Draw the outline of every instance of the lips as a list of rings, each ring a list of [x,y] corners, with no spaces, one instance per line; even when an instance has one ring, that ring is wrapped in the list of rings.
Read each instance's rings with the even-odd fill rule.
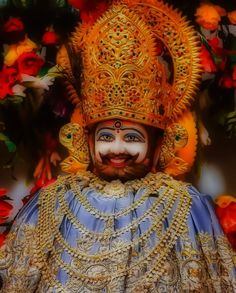
[[[124,167],[128,164],[127,163],[126,159],[116,158],[112,158],[110,159],[110,163],[113,167],[120,168]]]
[[[133,162],[135,162],[138,156],[138,154],[137,154],[134,156],[133,156],[129,154],[118,154],[120,155],[110,154],[104,155],[100,154],[100,155],[102,159],[103,164],[110,165],[115,168],[123,168],[129,165]]]

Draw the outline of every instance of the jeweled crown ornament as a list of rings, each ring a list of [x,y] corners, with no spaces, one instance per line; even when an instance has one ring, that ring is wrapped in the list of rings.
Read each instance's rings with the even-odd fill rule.
[[[200,73],[198,54],[198,41],[194,31],[180,14],[160,1],[150,0],[138,0],[134,1],[124,0],[115,2],[94,24],[86,24],[78,26],[71,39],[70,54],[65,53],[59,59],[59,63],[64,67],[74,87],[78,89],[78,83],[81,83],[77,92],[80,98],[78,103],[84,116],[85,125],[90,125],[106,119],[112,119],[117,118],[130,120],[160,128],[165,129],[168,124],[176,119],[188,105],[193,96]],[[157,52],[157,44],[160,40],[171,58],[173,75],[167,80],[167,69],[159,59]],[[75,58],[82,68],[80,78],[72,63]]]

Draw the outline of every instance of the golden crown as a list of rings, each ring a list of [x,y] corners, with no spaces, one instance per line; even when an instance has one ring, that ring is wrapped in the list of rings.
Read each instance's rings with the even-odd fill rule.
[[[76,89],[80,82],[80,90],[76,90],[80,98],[75,98],[75,91],[70,87],[70,92],[73,98],[81,109],[85,125],[90,125],[106,119],[118,118],[130,120],[160,128],[164,128],[186,109],[193,97],[200,75],[200,70],[198,54],[198,39],[194,31],[187,22],[177,11],[158,0],[124,0],[112,5],[93,25],[79,25],[71,38],[71,52],[61,51],[58,60],[67,73],[69,79]],[[173,73],[167,78],[167,69],[157,52],[157,45],[158,41],[164,46],[166,55],[170,56],[169,71]],[[71,56],[77,61],[82,69],[80,77],[75,70]]]

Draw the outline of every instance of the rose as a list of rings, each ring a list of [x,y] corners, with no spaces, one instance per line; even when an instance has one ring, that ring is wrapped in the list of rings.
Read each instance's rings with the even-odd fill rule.
[[[42,37],[42,43],[45,45],[54,45],[58,43],[58,35],[53,31],[48,31],[44,33]]]
[[[0,73],[0,99],[4,99],[5,98],[9,95],[13,95],[13,91],[12,88],[16,82],[20,80],[20,76],[19,73],[15,67],[3,67],[2,71]]]
[[[16,61],[16,66],[17,66],[19,71],[21,74],[25,74],[33,76],[36,76],[43,65],[44,64],[44,60],[34,52],[33,51],[31,52],[26,52],[20,55]]]
[[[9,32],[22,31],[24,30],[24,25],[20,18],[15,18],[13,17],[11,18],[5,23],[3,27],[3,31],[7,33]]]

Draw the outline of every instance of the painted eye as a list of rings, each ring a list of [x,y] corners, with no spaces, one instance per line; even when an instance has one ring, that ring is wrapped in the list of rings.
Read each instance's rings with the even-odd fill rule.
[[[98,141],[111,142],[115,139],[114,138],[113,135],[109,134],[102,134],[98,137]]]
[[[125,134],[124,140],[127,142],[142,142],[143,140],[138,135],[134,134],[127,134],[126,136]]]

